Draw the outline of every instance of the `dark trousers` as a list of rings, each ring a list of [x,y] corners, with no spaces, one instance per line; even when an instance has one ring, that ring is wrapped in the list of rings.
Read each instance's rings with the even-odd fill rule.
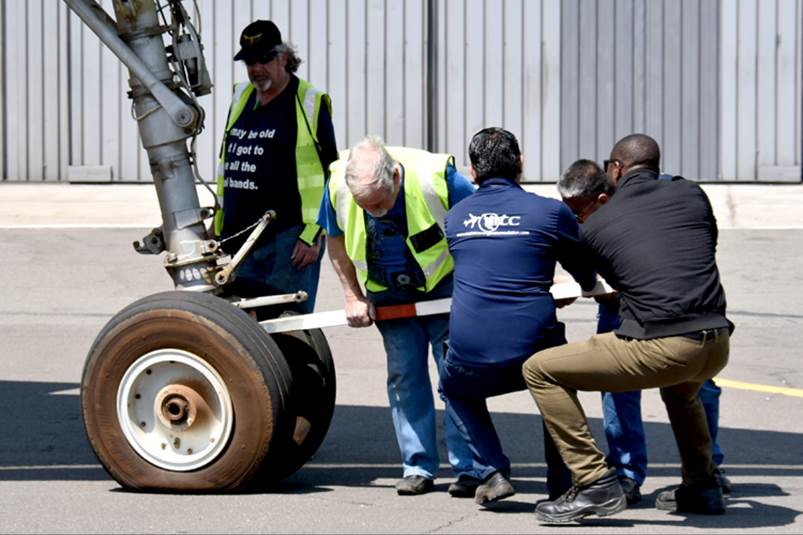
[[[608,472],[608,466],[589,429],[586,417],[577,397],[577,390],[618,392],[659,387],[682,459],[684,485],[709,483],[713,473],[710,438],[705,412],[697,394],[704,381],[715,376],[727,363],[729,351],[729,336],[726,329],[721,329],[701,342],[680,336],[645,340],[621,339],[610,333],[593,336],[589,340],[551,348],[537,353],[525,362],[523,368],[525,381],[565,462],[572,472],[575,484],[581,487],[592,483]]]
[[[498,366],[473,366],[453,362],[448,352],[441,369],[439,390],[446,404],[446,409],[471,450],[474,461],[474,469],[484,478],[497,471],[510,476],[510,461],[504,453],[485,401],[489,397],[526,389],[521,370],[524,358],[511,361]],[[544,448],[547,467],[547,488],[551,499],[561,495],[571,486],[571,473],[563,462],[550,434],[544,429]]]

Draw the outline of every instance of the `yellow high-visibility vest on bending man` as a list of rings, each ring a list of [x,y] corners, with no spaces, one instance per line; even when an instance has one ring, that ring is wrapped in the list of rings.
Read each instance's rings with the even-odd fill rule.
[[[421,150],[401,147],[385,147],[391,157],[402,165],[404,170],[404,201],[408,232],[405,242],[413,257],[425,276],[425,286],[418,289],[428,292],[433,289],[442,279],[453,271],[454,266],[443,231],[444,216],[449,208],[446,175],[447,165],[454,165],[454,157],[448,154],[436,154]],[[329,197],[336,214],[338,227],[343,230],[346,252],[354,265],[359,279],[369,291],[378,292],[388,288],[369,278],[366,256],[366,235],[364,211],[355,202],[345,180],[345,170],[349,154],[347,150],[341,152],[338,160],[330,165]],[[423,233],[432,236],[439,236],[439,239],[415,240]]]

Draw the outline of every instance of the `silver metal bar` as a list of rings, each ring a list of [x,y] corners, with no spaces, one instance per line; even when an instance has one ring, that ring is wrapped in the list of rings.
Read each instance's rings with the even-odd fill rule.
[[[273,305],[306,301],[309,298],[307,292],[303,291],[299,291],[294,293],[274,295],[272,296],[263,296],[255,298],[247,298],[232,302],[233,305],[239,308],[244,309],[254,308]]]

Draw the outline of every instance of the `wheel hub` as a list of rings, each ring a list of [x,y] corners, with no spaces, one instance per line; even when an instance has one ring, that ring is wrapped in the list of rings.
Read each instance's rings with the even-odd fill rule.
[[[136,360],[125,373],[119,386],[117,398],[117,412],[122,431],[131,447],[148,462],[165,469],[176,471],[196,470],[210,464],[223,450],[231,437],[234,415],[229,393],[220,375],[205,360],[194,354],[176,349],[161,349],[149,353]]]

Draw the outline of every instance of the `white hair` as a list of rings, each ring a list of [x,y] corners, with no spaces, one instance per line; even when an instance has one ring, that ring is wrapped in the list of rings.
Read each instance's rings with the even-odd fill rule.
[[[380,188],[388,192],[393,191],[393,176],[396,163],[387,151],[381,138],[374,136],[368,136],[358,142],[350,151],[345,173],[345,179],[348,186],[355,197]]]

